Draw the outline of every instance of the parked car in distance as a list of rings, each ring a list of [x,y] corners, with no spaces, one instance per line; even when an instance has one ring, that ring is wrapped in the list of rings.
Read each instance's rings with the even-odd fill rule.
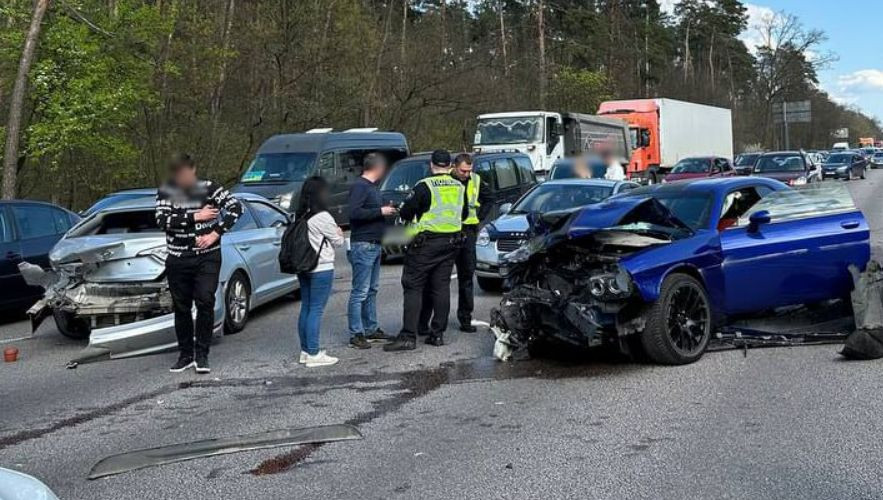
[[[564,180],[550,180],[536,186],[512,205],[504,205],[500,216],[481,229],[476,242],[476,275],[479,286],[485,290],[499,290],[506,276],[506,269],[501,269],[500,262],[504,255],[517,249],[531,236],[530,214],[548,216],[564,216],[587,205],[600,202],[612,196],[638,188],[640,184],[630,181],[615,181],[600,179],[566,179]]]
[[[42,289],[35,286],[29,286],[24,280],[17,267],[24,259],[46,269],[50,267],[48,253],[66,231],[80,220],[80,216],[55,205],[38,201],[13,200],[0,202],[0,310],[24,310],[42,295]]]
[[[848,180],[855,178],[865,179],[865,173],[868,167],[869,163],[861,154],[850,152],[832,153],[822,165],[822,179],[833,178]]]
[[[734,169],[738,175],[751,175],[756,161],[763,153],[759,152],[752,153],[743,153],[737,156],[734,161]]]
[[[154,195],[108,205],[78,223],[52,249],[49,258],[56,279],[54,283],[37,269],[25,267],[22,271],[30,282],[44,282],[46,293],[28,312],[36,322],[52,314],[60,333],[71,338],[89,340],[89,347],[120,357],[162,350],[176,346],[171,300],[165,275],[166,244],[164,232],[156,226]],[[215,332],[235,333],[244,328],[251,309],[297,290],[297,277],[279,272],[278,256],[282,235],[291,215],[261,196],[246,193],[234,194],[243,205],[243,212],[236,224],[221,240],[222,264],[215,308]]]
[[[500,208],[504,205],[513,203],[539,182],[528,155],[516,152],[495,152],[473,154],[473,171],[479,175],[482,181],[481,189],[493,199],[493,204],[482,223],[495,219],[500,213]],[[380,186],[382,201],[397,207],[408,197],[417,182],[430,175],[430,153],[421,153],[399,161],[393,166]],[[404,232],[404,222],[397,216],[389,216],[386,223],[390,227],[383,245],[385,258],[400,256],[408,239]]]
[[[577,174],[574,170],[575,158],[569,157],[559,159],[555,161],[547,177],[547,180],[560,180],[577,178]],[[593,155],[585,158],[585,161],[589,178],[598,179],[603,179],[606,173],[606,167],[603,162],[599,157]]]
[[[854,284],[848,266],[864,269],[870,257],[870,228],[843,183],[818,183],[793,189],[771,178],[742,176],[724,179],[704,179],[646,187],[585,207],[546,234],[541,234],[507,256],[503,264],[510,268],[507,292],[491,325],[497,332],[499,350],[553,341],[574,347],[617,346],[625,352],[644,352],[654,363],[685,364],[700,359],[717,327],[744,316],[753,316],[782,307],[848,298]]]
[[[671,170],[662,180],[662,182],[671,182],[689,179],[704,178],[727,177],[736,175],[735,171],[727,158],[713,156],[701,157],[691,157],[682,159],[675,164]]]
[[[807,160],[804,154],[799,151],[764,152],[757,160],[752,175],[767,177],[781,181],[791,186],[796,186],[821,181],[821,170],[818,166]]]
[[[230,192],[246,192],[258,194],[271,200],[284,209],[293,212],[297,206],[297,200],[304,180],[313,175],[320,175],[328,181],[330,188],[330,211],[340,225],[348,224],[347,198],[350,186],[360,176],[364,156],[373,152],[382,153],[390,165],[409,155],[409,150],[405,136],[396,132],[379,132],[374,129],[352,129],[341,132],[333,132],[329,129],[315,129],[305,133],[276,135],[270,138],[260,146],[253,161]]]
[[[869,164],[869,168],[875,169],[883,167],[883,150],[878,149],[871,158]]]
[[[131,200],[141,198],[155,198],[156,194],[156,188],[136,188],[117,191],[106,195],[97,201],[87,209],[80,212],[81,217],[86,217],[105,207],[127,200]]]

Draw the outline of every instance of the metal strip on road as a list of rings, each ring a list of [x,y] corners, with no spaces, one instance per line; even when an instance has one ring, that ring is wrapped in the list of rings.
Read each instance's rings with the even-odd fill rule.
[[[286,429],[254,434],[215,439],[210,439],[118,454],[102,459],[93,467],[88,476],[90,480],[148,467],[238,452],[286,446],[362,439],[362,435],[355,426],[344,424],[331,425],[294,429]]]

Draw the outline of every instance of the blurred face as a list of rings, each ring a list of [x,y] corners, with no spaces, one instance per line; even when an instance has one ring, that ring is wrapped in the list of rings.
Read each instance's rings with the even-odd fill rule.
[[[461,161],[463,162],[458,163],[453,170],[454,175],[461,180],[465,180],[469,178],[473,170],[473,165],[465,161]]]
[[[175,184],[180,187],[191,187],[197,182],[196,167],[186,167],[186,166],[172,170],[172,178]]]
[[[383,178],[389,168],[385,161],[377,164],[369,170],[365,172],[367,176],[372,179],[379,179]]]

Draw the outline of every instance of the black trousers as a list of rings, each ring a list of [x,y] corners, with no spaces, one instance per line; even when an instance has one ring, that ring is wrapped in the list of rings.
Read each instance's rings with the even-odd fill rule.
[[[474,277],[476,265],[476,242],[478,231],[478,225],[463,225],[463,243],[458,252],[455,262],[458,278],[458,304],[457,315],[460,325],[470,325],[474,308]]]
[[[404,259],[404,264],[401,282],[404,289],[403,324],[400,336],[414,339],[418,331],[434,335],[442,335],[446,329],[450,307],[450,281],[455,259],[461,242],[460,233],[450,236],[421,236],[409,247]],[[425,318],[429,331],[423,332],[424,328],[420,327],[421,317]]]
[[[215,295],[218,286],[221,263],[221,251],[218,249],[207,254],[179,257],[169,256],[166,261],[167,280],[172,298],[175,316],[175,328],[181,356],[190,358],[208,355],[213,332],[214,320]],[[191,310],[195,302],[197,312],[195,326]]]

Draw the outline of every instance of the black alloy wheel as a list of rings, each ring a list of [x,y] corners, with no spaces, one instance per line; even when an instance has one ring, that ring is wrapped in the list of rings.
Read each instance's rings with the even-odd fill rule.
[[[687,274],[675,273],[664,280],[659,299],[649,308],[647,326],[642,334],[642,345],[649,358],[656,363],[673,365],[690,363],[699,359],[706,350],[712,331],[712,316],[708,296],[702,284],[695,278]]]

